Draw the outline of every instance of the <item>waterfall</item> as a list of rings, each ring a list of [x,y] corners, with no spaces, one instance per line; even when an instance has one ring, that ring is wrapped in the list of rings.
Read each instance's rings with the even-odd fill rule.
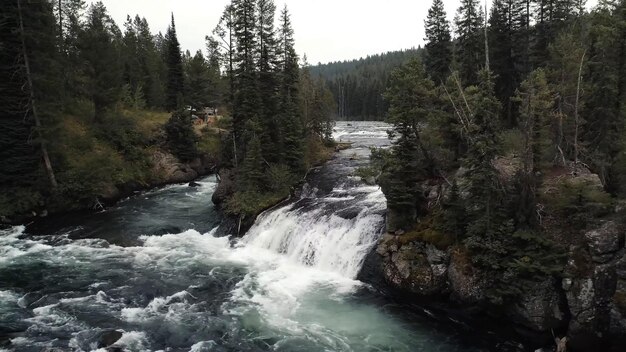
[[[347,189],[336,188],[328,196],[319,198],[304,198],[297,202],[261,215],[242,242],[246,246],[266,249],[285,255],[291,261],[321,270],[336,273],[348,278],[356,278],[365,257],[377,242],[382,232],[384,221],[385,198],[378,187],[361,186]]]

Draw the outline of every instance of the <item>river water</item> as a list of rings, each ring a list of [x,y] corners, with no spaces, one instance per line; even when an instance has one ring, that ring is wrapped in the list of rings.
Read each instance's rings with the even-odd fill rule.
[[[137,195],[103,212],[51,219],[27,228],[20,226],[0,231],[0,351],[97,351],[108,336],[122,337],[108,350],[129,351],[394,351],[479,351],[478,343],[467,335],[462,325],[431,319],[428,315],[393,302],[355,279],[367,254],[381,235],[384,227],[385,198],[378,187],[365,185],[353,175],[355,168],[366,164],[370,146],[388,146],[384,123],[337,123],[335,139],[355,143],[325,165],[313,171],[299,198],[263,214],[243,239],[230,239],[219,227],[221,219],[210,200],[217,181],[212,176],[200,180],[197,188],[175,185]]]

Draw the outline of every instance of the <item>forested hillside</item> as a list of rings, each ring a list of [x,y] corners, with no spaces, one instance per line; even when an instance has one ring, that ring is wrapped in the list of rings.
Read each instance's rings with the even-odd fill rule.
[[[369,56],[361,59],[317,65],[310,68],[312,75],[323,78],[337,103],[337,120],[383,120],[388,110],[388,104],[382,96],[387,87],[390,74],[392,70],[414,58],[421,56],[423,51],[419,49],[410,49]]]
[[[174,13],[166,34],[152,32],[145,18],[130,15],[121,28],[113,21],[102,1],[87,7],[84,0],[11,0],[0,4],[0,100],[0,115],[3,131],[0,138],[0,215],[5,221],[11,216],[33,211],[44,213],[100,205],[99,199],[119,188],[138,188],[185,179],[210,158],[215,166],[233,168],[238,199],[268,194],[270,199],[283,197],[318,157],[331,132],[330,116],[335,107],[331,95],[320,81],[301,68],[295,51],[291,20],[286,7],[275,22],[276,8],[272,0],[236,0],[226,8],[220,22],[207,40],[207,52],[182,52],[178,41]],[[206,108],[219,108],[218,122],[210,126],[193,127],[199,120],[194,116]],[[249,202],[232,202],[234,214],[242,211],[239,206]],[[162,168],[174,175],[161,175]]]
[[[378,169],[373,170],[388,200],[388,230],[392,235],[385,246],[386,272],[391,280],[418,293],[446,291],[438,280],[421,280],[423,266],[412,258],[421,254],[409,249],[429,244],[451,255],[449,282],[455,298],[465,303],[485,302],[505,310],[505,315],[536,331],[566,327],[574,350],[592,350],[601,337],[624,336],[623,314],[614,313],[611,327],[599,324],[612,310],[624,312],[624,275],[614,275],[606,281],[598,281],[603,269],[614,274],[623,244],[611,249],[597,245],[600,239],[623,237],[623,200],[626,193],[626,1],[602,1],[589,13],[581,1],[495,0],[486,17],[480,0],[462,0],[453,27],[449,24],[442,0],[434,0],[426,22],[427,45],[423,60],[415,59],[393,72],[385,97],[390,104],[388,120],[392,125],[393,148],[372,154]],[[557,305],[546,301],[550,295],[567,297],[567,313],[554,317],[546,310],[530,312],[525,304]],[[405,260],[418,266],[412,275],[401,272],[408,264],[397,256],[412,252]],[[440,264],[430,252],[425,252],[433,269]],[[595,292],[591,298],[584,295],[586,281]],[[585,317],[585,309],[595,310]]]

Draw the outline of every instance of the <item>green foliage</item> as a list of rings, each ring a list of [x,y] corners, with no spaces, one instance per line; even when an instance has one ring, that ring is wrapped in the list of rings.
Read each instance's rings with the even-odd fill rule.
[[[381,177],[382,188],[387,198],[388,208],[397,213],[408,214],[404,221],[400,221],[392,227],[410,230],[414,223],[419,211],[418,206],[424,200],[417,182],[431,175],[434,167],[433,161],[422,143],[421,127],[430,117],[434,109],[434,84],[426,75],[421,60],[415,59],[393,72],[390,82],[390,86],[385,95],[390,104],[388,120],[393,126],[389,136],[394,137],[392,151],[387,168]]]
[[[217,159],[219,157],[221,149],[223,148],[221,139],[220,135],[209,129],[203,129],[197,145],[198,152],[201,154],[210,156]]]
[[[452,45],[450,27],[444,5],[442,0],[434,0],[432,5],[428,12],[427,18],[425,22],[425,28],[427,43],[425,47],[426,50],[424,60],[427,72],[431,75],[432,80],[437,83],[444,82],[449,73],[452,59]]]
[[[296,179],[287,165],[279,164],[271,164],[266,173],[267,184],[270,191],[276,194],[289,194],[291,186],[297,181]]]
[[[181,53],[180,45],[177,38],[175,23],[173,13],[172,15],[171,23],[168,29],[165,39],[166,46],[165,59],[167,70],[166,101],[166,107],[168,111],[173,111],[178,108],[182,107],[181,97],[185,90],[184,83],[184,72]]]
[[[454,20],[456,29],[457,39],[456,51],[455,56],[458,61],[460,72],[460,76],[463,83],[470,85],[478,83],[478,72],[481,68],[485,58],[483,20],[484,14],[479,0],[462,0]]]
[[[459,188],[456,179],[451,187],[449,194],[444,201],[441,208],[440,221],[437,225],[441,232],[447,234],[453,238],[455,243],[457,243],[464,238],[468,221],[466,208],[467,206],[461,197]]]
[[[34,209],[38,209],[44,205],[44,199],[42,195],[38,190],[33,188],[12,187],[6,191],[2,189],[0,192],[0,218],[7,216],[9,217],[15,214],[25,214]]]
[[[238,191],[227,202],[225,208],[227,214],[246,217],[254,217],[258,215],[263,211],[268,209],[282,201],[286,197],[284,194],[268,193],[263,193],[254,191],[246,192]]]
[[[548,212],[555,213],[567,220],[570,225],[575,228],[585,228],[589,222],[596,218],[606,215],[611,211],[613,203],[611,196],[607,193],[596,183],[594,179],[582,178],[575,178],[573,179],[565,179],[553,186],[556,189],[552,189],[544,195],[543,200]]]
[[[265,190],[266,185],[265,180],[265,162],[262,155],[261,144],[258,136],[254,136],[248,144],[248,148],[242,166],[243,189],[249,192],[260,191]]]
[[[549,280],[558,275],[563,271],[567,255],[564,249],[558,247],[542,233],[529,231],[516,231],[509,236],[502,238],[492,247],[493,251],[490,255],[475,256],[472,258],[475,263],[483,267],[488,266],[497,274],[492,277],[494,281],[488,292],[488,297],[493,303],[504,304],[518,300],[538,283]]]
[[[414,58],[422,56],[423,49],[409,49],[368,56],[357,60],[319,64],[310,68],[311,76],[323,79],[336,103],[335,115],[342,120],[382,120],[388,111],[388,103],[384,100],[383,95],[388,85],[389,76],[393,70]]]
[[[87,77],[85,88],[86,95],[93,101],[95,109],[95,117],[98,121],[107,111],[112,109],[121,97],[122,85],[122,69],[120,63],[121,34],[119,29],[111,18],[102,2],[97,2],[91,6],[88,12],[86,26],[79,36],[79,45],[81,58],[86,66],[85,72]]]
[[[198,151],[196,145],[198,138],[193,128],[190,113],[188,112],[179,110],[173,113],[171,117],[164,127],[167,135],[167,140],[168,146],[174,155],[182,161],[189,161],[198,156]]]
[[[399,239],[400,244],[406,244],[417,241],[431,244],[441,250],[445,250],[449,247],[454,244],[456,240],[452,234],[442,231],[440,221],[441,221],[440,214],[434,213],[420,219],[419,223],[416,224],[414,229],[402,235]]]

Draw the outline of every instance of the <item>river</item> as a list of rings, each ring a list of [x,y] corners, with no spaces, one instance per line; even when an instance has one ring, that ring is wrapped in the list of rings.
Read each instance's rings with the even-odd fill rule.
[[[213,176],[199,180],[200,186],[174,185],[134,196],[100,213],[71,215],[43,221],[31,227],[21,226],[0,230],[0,351],[97,351],[107,338],[122,336],[108,351],[367,351],[478,351],[489,347],[476,341],[462,324],[429,317],[428,313],[396,303],[356,279],[365,257],[381,235],[384,227],[385,198],[378,187],[365,185],[353,175],[355,168],[368,163],[369,146],[389,146],[385,123],[340,123],[335,128],[335,139],[354,144],[310,174],[300,198],[262,214],[244,238],[238,240],[226,236],[220,228],[221,219],[210,200],[217,183]]]

